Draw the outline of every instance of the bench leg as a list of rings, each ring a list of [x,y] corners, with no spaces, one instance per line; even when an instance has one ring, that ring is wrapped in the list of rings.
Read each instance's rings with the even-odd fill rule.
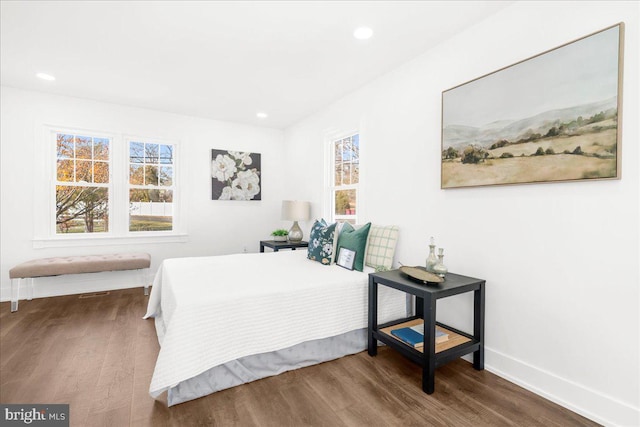
[[[141,277],[143,285],[144,285],[144,293],[145,297],[150,295],[149,282],[149,275],[148,273],[150,269],[141,269],[140,272]]]
[[[34,278],[28,278],[26,279],[27,283],[27,298],[28,300],[32,300],[33,299],[34,289]]]
[[[19,290],[21,283],[22,279],[18,278],[13,278],[15,279],[11,279],[11,312],[16,312],[18,309],[19,294]]]

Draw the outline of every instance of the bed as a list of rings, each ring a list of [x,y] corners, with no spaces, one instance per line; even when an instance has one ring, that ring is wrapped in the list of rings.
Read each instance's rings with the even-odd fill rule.
[[[171,406],[240,384],[366,350],[367,302],[368,272],[374,271],[367,267],[364,272],[350,271],[336,265],[326,266],[306,258],[306,251],[281,251],[269,253],[166,259],[161,265],[155,277],[145,319],[154,318],[160,348],[149,391],[154,399],[167,390],[167,403]],[[384,322],[406,317],[408,305],[405,294],[383,286],[379,294],[379,320]]]

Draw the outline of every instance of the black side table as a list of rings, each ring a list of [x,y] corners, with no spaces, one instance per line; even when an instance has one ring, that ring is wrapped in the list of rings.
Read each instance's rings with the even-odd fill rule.
[[[287,249],[296,250],[296,248],[304,248],[308,247],[308,242],[306,241],[295,242],[287,241],[282,242],[278,241],[270,240],[264,240],[260,242],[260,252],[263,253],[265,247],[270,247],[275,253],[281,249]]]
[[[484,370],[484,328],[485,280],[447,273],[444,282],[436,284],[422,284],[409,278],[398,270],[369,274],[368,347],[368,354],[374,357],[377,353],[377,341],[381,341],[413,361],[421,365],[423,369],[422,390],[428,394],[433,394],[435,386],[435,369],[466,354],[473,353],[473,365],[476,370]],[[473,334],[469,334],[436,321],[436,300],[470,291],[474,291],[474,319]],[[384,324],[377,325],[378,284],[394,288],[416,296],[415,307],[416,315]],[[390,330],[422,323],[419,319],[424,319],[424,348],[417,349],[392,336]],[[435,338],[436,325],[441,329],[445,329],[449,336],[448,340],[436,345]]]

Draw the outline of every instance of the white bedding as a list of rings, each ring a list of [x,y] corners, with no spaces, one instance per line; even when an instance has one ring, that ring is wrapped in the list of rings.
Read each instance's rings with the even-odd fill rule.
[[[169,259],[162,263],[155,278],[145,318],[155,317],[161,313],[165,334],[159,337],[161,346],[150,387],[150,393],[154,398],[164,391],[213,367],[245,356],[278,350],[311,340],[329,337],[367,327],[367,273],[347,270],[335,265],[327,266],[306,259],[306,250],[267,253]],[[406,301],[405,294],[386,287],[379,287],[379,323],[406,316]]]

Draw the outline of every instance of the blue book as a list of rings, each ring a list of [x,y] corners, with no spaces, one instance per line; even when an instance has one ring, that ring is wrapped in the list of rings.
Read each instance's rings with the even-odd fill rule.
[[[416,348],[420,348],[424,346],[424,338],[422,333],[423,329],[423,325],[422,324],[411,327],[407,327],[396,329],[391,331],[391,334],[395,336],[404,342]],[[449,335],[436,328],[435,337],[435,342],[440,343],[446,341]]]
[[[424,339],[423,335],[417,332],[409,327],[405,327],[399,329],[391,330],[391,334],[395,336],[406,343],[414,347],[420,347],[424,345]]]

